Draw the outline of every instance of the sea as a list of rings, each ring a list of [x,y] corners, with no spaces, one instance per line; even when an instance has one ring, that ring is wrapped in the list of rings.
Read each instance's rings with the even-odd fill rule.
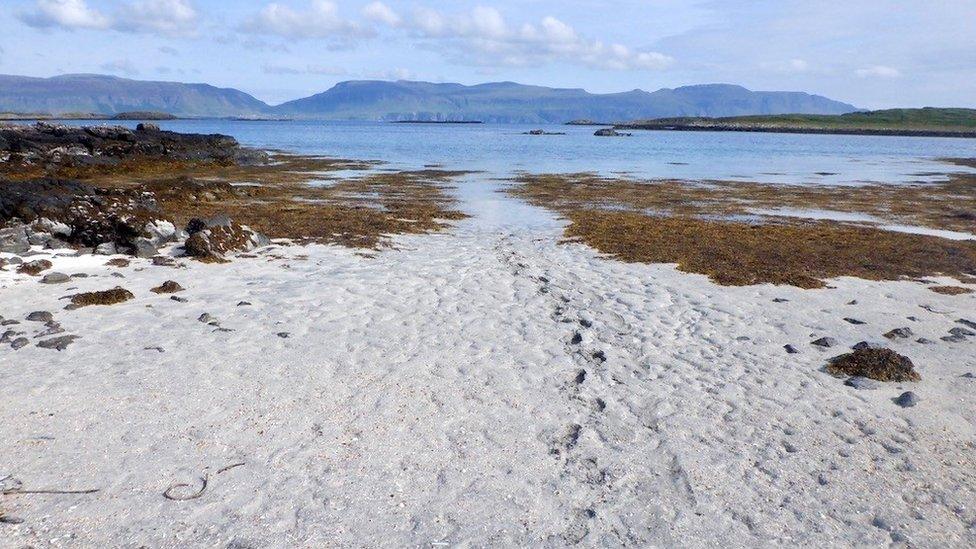
[[[720,132],[636,131],[629,137],[594,137],[595,126],[484,124],[414,124],[371,122],[299,121],[252,121],[199,119],[156,122],[164,129],[181,132],[228,134],[248,146],[356,160],[382,161],[378,169],[416,169],[426,167],[478,171],[492,178],[505,178],[520,173],[573,173],[584,172],[645,179],[732,180],[785,184],[863,185],[869,183],[899,184],[942,180],[954,173],[976,171],[939,160],[948,157],[976,158],[976,139]],[[563,135],[526,135],[529,131],[538,129]],[[106,123],[74,120],[64,122],[75,126]],[[117,123],[133,128],[138,122],[126,121]]]

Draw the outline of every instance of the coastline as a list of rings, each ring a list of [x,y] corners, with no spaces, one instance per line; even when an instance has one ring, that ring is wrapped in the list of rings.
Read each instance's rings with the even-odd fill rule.
[[[662,131],[713,132],[773,133],[794,134],[856,135],[873,136],[931,137],[976,139],[976,131],[917,130],[913,129],[842,128],[771,127],[716,124],[700,125],[651,124],[653,123],[626,124],[612,124],[614,129],[633,130]]]
[[[756,206],[837,204],[839,196],[888,203],[897,222],[911,217],[941,228],[962,224],[938,200],[968,188],[961,180],[890,190],[776,188],[733,182],[653,182],[525,174],[516,182],[449,168],[389,172],[372,163],[272,153],[267,164],[187,163],[184,158],[122,160],[101,172],[88,164],[28,164],[19,183],[70,176],[105,192],[150,192],[175,226],[191,228],[186,217],[227,214],[276,238],[203,262],[185,254],[186,241],[165,242],[153,257],[91,254],[50,241],[0,259],[22,261],[0,266],[0,317],[7,340],[0,350],[0,435],[0,534],[18,544],[272,547],[338,545],[730,545],[972,545],[976,401],[976,365],[972,352],[976,293],[943,294],[936,287],[976,288],[976,280],[958,280],[928,270],[909,279],[869,280],[841,272],[812,289],[764,280],[724,286],[669,259],[622,261],[572,229],[576,212],[601,207],[653,219],[653,206],[668,206],[668,216],[738,214],[747,197]],[[860,344],[889,348],[913,361],[921,380],[882,382],[828,374],[826,364]],[[218,158],[255,159],[218,135]],[[76,307],[87,296],[117,289],[120,301]],[[757,219],[729,216],[746,231],[762,235]],[[921,399],[911,408],[896,403],[908,391]],[[763,223],[805,226],[771,214]],[[36,275],[18,267],[48,261]],[[37,343],[69,337],[62,349]],[[64,273],[61,282],[41,283],[50,272]],[[155,141],[126,133],[125,143]],[[615,235],[643,234],[618,226]]]

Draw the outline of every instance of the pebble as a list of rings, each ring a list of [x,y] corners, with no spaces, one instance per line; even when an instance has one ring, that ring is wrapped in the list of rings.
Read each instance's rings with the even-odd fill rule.
[[[860,341],[851,348],[855,351],[865,349],[876,349],[885,348],[885,345],[881,343],[876,342]]]
[[[908,391],[903,393],[895,399],[895,403],[902,408],[913,407],[919,402],[919,398],[914,392]]]
[[[208,313],[204,313],[199,316],[197,320],[200,322],[204,323],[208,323],[208,324],[216,321],[216,320],[213,316]]]
[[[971,379],[976,379],[976,373],[970,372],[967,373],[962,375],[961,377]]]
[[[785,345],[784,346],[785,351],[789,354],[797,354],[800,352],[793,345],[789,344]]]
[[[844,318],[845,321],[853,325],[863,325],[867,323],[865,322],[857,319],[851,318]]]
[[[923,337],[916,340],[916,342],[920,344],[934,344],[935,342],[929,339]]]
[[[0,321],[0,326],[7,326],[20,324],[20,321],[19,321],[12,319],[8,319],[1,322]]]
[[[187,300],[189,299],[178,296],[176,296],[175,295],[170,297],[171,300],[181,303],[185,303],[189,301]]]
[[[51,312],[43,311],[34,311],[29,314],[25,319],[29,321],[40,322],[49,322],[53,320],[53,315]]]
[[[959,327],[955,327],[949,330],[950,335],[962,336],[964,337],[967,336],[976,336],[976,332],[974,332],[965,328]]]
[[[774,298],[772,301],[775,303],[784,303],[789,301],[788,299],[782,298]]]
[[[238,308],[239,307],[244,306],[249,306],[253,305],[249,302],[247,301],[241,301],[237,303]]]
[[[939,338],[943,341],[951,343],[957,343],[966,341],[967,338],[965,336],[957,335],[953,335],[949,336],[946,336]]]
[[[889,339],[906,338],[912,337],[914,335],[912,331],[909,327],[903,327],[894,329],[884,334],[884,337]]]
[[[835,346],[837,343],[836,339],[829,337],[823,337],[818,339],[811,342],[811,345],[827,348]]]
[[[865,377],[858,376],[854,376],[847,379],[844,383],[847,386],[853,387],[858,390],[877,390],[880,386],[879,382]]]
[[[961,324],[970,328],[976,329],[976,322],[971,321],[966,319],[959,319],[955,322]]]
[[[17,350],[29,344],[29,339],[22,337],[20,337],[11,342],[12,349]]]
[[[290,333],[286,332],[280,332],[276,334],[276,335],[281,338],[286,338],[290,337]]]
[[[54,272],[45,275],[40,281],[41,283],[48,284],[53,284],[64,283],[70,281],[70,277],[63,273],[58,272]]]

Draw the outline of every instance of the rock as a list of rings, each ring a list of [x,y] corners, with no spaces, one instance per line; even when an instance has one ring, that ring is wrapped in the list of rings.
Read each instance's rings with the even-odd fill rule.
[[[45,270],[49,269],[54,265],[50,260],[35,260],[24,263],[18,267],[17,272],[21,274],[26,274],[32,276],[36,276]]]
[[[137,124],[136,129],[137,132],[159,132],[160,128],[157,124],[145,122]]]
[[[95,249],[91,247],[81,247],[76,250],[74,255],[77,257],[93,254]]]
[[[976,329],[976,322],[971,321],[966,319],[959,319],[955,322],[963,325],[973,329]]]
[[[34,311],[29,314],[25,319],[29,321],[40,322],[49,322],[53,320],[53,315],[51,312],[43,311]]]
[[[811,346],[812,345],[825,348],[829,348],[837,345],[836,339],[829,337],[823,337],[818,339],[811,342]]]
[[[909,338],[914,335],[912,330],[908,327],[894,329],[884,334],[884,337],[890,339],[900,339]]]
[[[20,324],[20,322],[16,320],[12,319],[5,319],[7,320],[0,321],[0,326],[7,326]]]
[[[137,257],[142,258],[149,258],[155,256],[157,253],[157,249],[153,242],[147,238],[139,237],[132,240],[132,254]]]
[[[11,342],[11,348],[14,350],[18,350],[24,347],[29,344],[29,340],[23,337],[19,337]]]
[[[948,336],[944,336],[940,338],[940,340],[951,343],[957,343],[964,342],[967,340],[966,336],[956,335],[952,335]]]
[[[18,332],[9,328],[8,330],[4,331],[0,337],[0,344],[7,343],[13,340],[17,336],[22,334],[22,332]]]
[[[160,255],[152,256],[152,264],[155,266],[165,266],[172,267],[176,265],[176,262],[174,258],[167,256]]]
[[[105,266],[108,266],[120,268],[128,267],[131,263],[129,259],[123,258],[113,258],[105,263]]]
[[[81,293],[71,296],[71,303],[74,308],[79,308],[89,306],[104,306],[118,304],[133,299],[135,296],[129,291],[121,287],[117,287],[109,290]]]
[[[281,338],[288,338],[290,337],[290,333],[286,332],[280,332],[276,334],[276,335]]]
[[[918,396],[914,393],[910,391],[907,391],[898,396],[894,401],[897,405],[903,408],[914,407],[920,400]]]
[[[976,373],[970,372],[967,373],[962,375],[961,377],[971,379],[976,379]]]
[[[859,390],[875,390],[881,386],[878,382],[868,378],[859,376],[852,376],[845,381],[844,384]]]
[[[844,318],[845,321],[853,325],[862,325],[866,324],[865,322],[857,319],[851,318]]]
[[[154,245],[159,246],[178,240],[180,236],[180,232],[176,228],[174,224],[168,221],[162,220],[155,220],[145,225],[145,229]]]
[[[789,302],[789,300],[784,298],[774,298],[772,301],[775,303],[784,303]]]
[[[935,342],[929,339],[923,337],[916,340],[917,343],[925,345],[934,344]]]
[[[607,137],[627,137],[632,136],[632,134],[619,132],[612,128],[603,128],[594,132],[594,136]]]
[[[199,316],[197,320],[200,322],[209,324],[210,323],[215,321],[214,317],[208,313],[204,313]]]
[[[875,349],[884,348],[884,344],[875,342],[861,341],[854,345],[852,348],[855,351],[863,349]]]
[[[976,336],[976,332],[974,332],[965,328],[959,327],[955,327],[949,330],[949,332],[952,335],[967,337]]]
[[[116,255],[118,252],[116,245],[112,242],[106,242],[99,244],[95,247],[94,252],[97,255]]]
[[[237,303],[238,308],[239,307],[244,306],[249,306],[253,305],[249,302],[247,301],[241,301]]]
[[[184,303],[188,302],[189,301],[185,298],[184,298],[174,295],[170,297],[170,299],[177,302]]]
[[[69,276],[63,273],[58,272],[54,272],[46,275],[40,280],[41,283],[48,284],[57,284],[67,282],[71,279]]]
[[[826,370],[830,374],[839,376],[843,375],[865,377],[879,381],[916,382],[921,380],[921,376],[914,370],[914,365],[910,359],[889,349],[864,348],[847,354],[832,358],[828,363]]]
[[[205,262],[224,262],[226,254],[231,252],[246,251],[270,244],[270,240],[265,236],[233,221],[226,216],[217,216],[208,220],[194,219],[187,224],[186,232],[190,235],[184,243],[184,251],[186,255]]]
[[[7,259],[8,264],[13,265],[19,265],[24,263],[24,261],[21,257],[17,256],[13,256]]]
[[[150,291],[154,293],[161,294],[169,294],[184,291],[184,289],[181,285],[176,282],[171,280],[167,280],[157,287],[151,289]]]
[[[46,349],[54,349],[60,351],[64,350],[75,340],[79,338],[79,336],[71,335],[67,335],[41,341],[37,343],[37,346]]]
[[[16,254],[28,252],[30,248],[27,232],[25,226],[8,227],[0,229],[0,252],[7,253],[14,253]]]
[[[785,351],[789,354],[798,354],[800,351],[790,344],[786,344],[788,345],[784,345],[784,347]]]

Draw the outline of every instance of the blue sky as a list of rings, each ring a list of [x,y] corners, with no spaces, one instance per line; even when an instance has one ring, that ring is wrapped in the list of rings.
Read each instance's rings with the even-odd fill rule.
[[[877,0],[756,0],[752,1],[604,0],[405,1],[393,0],[244,0],[229,2],[210,0],[3,0],[0,14],[0,73],[40,76],[84,72],[107,73],[134,78],[202,82],[241,89],[273,104],[319,92],[344,79],[409,79],[471,83],[504,80],[559,87],[582,87],[596,93],[718,82],[734,83],[761,90],[803,90],[871,108],[902,106],[976,106],[976,0],[913,1]]]

